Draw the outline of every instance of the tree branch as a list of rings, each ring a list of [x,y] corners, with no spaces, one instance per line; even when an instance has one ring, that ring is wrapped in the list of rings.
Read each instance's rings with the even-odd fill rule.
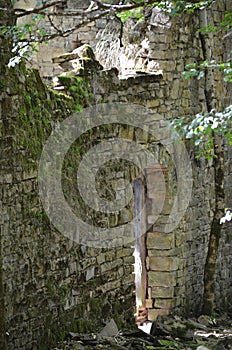
[[[59,29],[53,22],[51,17],[53,17],[51,15],[47,15],[50,25],[51,23],[51,27],[53,27],[56,31],[56,32],[60,34],[58,35],[62,35],[62,30]]]
[[[44,5],[30,10],[23,10],[17,9],[14,11],[24,11],[15,16],[18,17],[22,17],[31,14],[42,14],[49,18],[48,19],[52,28],[56,31],[47,34],[34,40],[39,43],[53,39],[61,36],[66,37],[75,31],[91,22],[92,22],[108,15],[116,16],[116,14],[122,12],[126,10],[130,10],[145,5],[143,0],[137,3],[132,2],[128,4],[124,5],[123,3],[118,5],[114,5],[106,4],[99,0],[92,0],[92,4],[93,5],[83,10],[74,10],[62,12],[60,11],[53,12],[53,11],[48,12],[44,11],[49,8],[58,4],[62,4],[66,3],[66,0],[62,0],[58,1],[54,1],[49,4]],[[56,27],[52,19],[56,16],[68,16],[72,17],[76,16],[80,18],[77,24],[70,28],[62,30]],[[155,4],[154,0],[147,0],[145,4]],[[93,4],[97,4],[95,7]],[[157,3],[161,1],[159,0]]]
[[[126,4],[113,5],[105,3],[99,0],[92,0],[94,1],[92,2],[96,4],[96,7],[91,6],[83,10],[77,10],[70,12],[53,12],[53,15],[62,16],[76,16],[83,15],[99,11],[100,10],[107,10],[114,14],[115,13],[117,13],[134,9],[143,6],[145,4],[143,0],[137,3],[134,2]],[[15,8],[14,13],[17,19],[18,18],[23,17],[32,14],[41,14],[46,15],[46,11],[45,10],[54,6],[56,6],[60,4],[66,4],[66,0],[57,0],[45,5],[39,7],[28,10],[22,9],[16,9]],[[152,0],[147,0],[145,5],[157,4],[161,2],[161,0],[156,1]]]
[[[45,4],[37,8],[29,9],[30,10],[20,9],[16,8],[14,11],[16,17],[18,18],[32,14],[39,14],[43,13],[44,15],[44,10],[46,10],[48,8],[61,4],[65,5],[67,2],[67,0],[57,0],[47,4]]]
[[[129,4],[131,3],[125,5],[123,4],[113,5],[105,3],[104,3],[100,0],[93,0],[98,6],[99,8],[106,9],[110,9],[119,12],[130,10],[135,8],[140,7],[145,5],[156,4],[158,5],[161,1],[161,0],[156,1],[152,0],[147,0],[145,4],[144,0],[137,3],[132,1],[132,4]]]
[[[117,16],[117,14],[115,14],[115,17],[118,22],[119,22],[120,26],[120,30],[119,37],[120,47],[123,47],[123,43],[122,39],[123,35],[123,30],[124,28],[123,23],[120,17]]]
[[[87,25],[87,24],[110,14],[114,16],[118,13],[126,10],[130,10],[144,5],[144,1],[142,0],[138,3],[132,2],[124,5],[124,1],[121,1],[119,5],[114,5],[106,4],[99,0],[92,0],[90,5],[85,9],[79,9],[68,11],[63,11],[57,10],[53,11],[45,11],[51,8],[60,4],[65,5],[68,0],[57,0],[49,3],[45,3],[41,6],[37,8],[33,8],[28,10],[22,9],[17,9],[13,10],[14,15],[16,19],[24,17],[33,14],[40,14],[46,16],[51,25],[55,32],[51,32],[41,37],[35,38],[35,42],[41,43],[59,37],[59,36],[66,37],[77,30],[83,26]],[[52,19],[52,18],[56,17],[79,17],[80,19],[76,25],[70,28],[64,30],[60,30],[54,23]],[[154,0],[147,0],[146,4],[154,4]],[[123,29],[121,23],[121,35]],[[120,40],[120,45],[122,45],[122,40]],[[29,38],[29,42],[31,41]]]
[[[48,41],[55,38],[62,36],[62,37],[66,37],[68,36],[75,31],[85,25],[97,19],[99,19],[109,14],[109,10],[105,10],[107,11],[103,11],[98,14],[96,14],[93,16],[92,17],[90,16],[84,20],[82,20],[79,22],[74,26],[65,30],[51,34],[49,34],[45,35],[37,41],[37,42],[41,43],[45,41]]]
[[[230,31],[230,32],[223,36],[222,39],[223,40],[230,36],[231,34],[232,36],[232,31]]]

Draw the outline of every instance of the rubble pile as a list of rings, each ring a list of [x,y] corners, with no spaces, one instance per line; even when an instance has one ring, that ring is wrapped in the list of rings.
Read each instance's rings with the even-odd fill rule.
[[[105,350],[109,349],[118,350],[162,350],[166,349],[175,350],[232,350],[232,321],[227,317],[223,317],[216,319],[211,318],[206,316],[202,316],[197,319],[184,319],[178,316],[169,315],[167,316],[158,316],[157,320],[152,323],[150,334],[146,333],[142,329],[138,329],[127,331],[119,331],[117,326],[112,318],[99,334],[82,334],[69,332],[67,339],[52,350],[85,350],[98,349]]]

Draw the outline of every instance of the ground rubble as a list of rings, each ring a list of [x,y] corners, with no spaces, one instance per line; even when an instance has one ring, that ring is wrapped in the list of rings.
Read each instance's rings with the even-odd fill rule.
[[[197,319],[184,319],[177,316],[170,315],[166,316],[158,316],[157,320],[152,323],[149,335],[141,329],[123,331],[119,331],[117,326],[112,318],[100,333],[94,334],[69,333],[66,340],[61,343],[57,347],[51,350],[89,350],[94,349],[105,350],[109,349],[118,350],[162,350],[166,349],[175,350],[232,350],[232,321],[227,317],[223,317],[216,319],[205,316],[202,316]]]

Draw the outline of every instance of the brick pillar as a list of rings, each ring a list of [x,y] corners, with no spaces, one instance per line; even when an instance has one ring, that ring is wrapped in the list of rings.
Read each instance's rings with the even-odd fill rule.
[[[172,254],[175,246],[175,240],[174,233],[164,233],[163,228],[170,212],[171,208],[171,199],[169,194],[168,177],[168,169],[160,167],[160,165],[155,165],[145,169],[145,174],[147,190],[146,198],[147,208],[147,224],[148,230],[146,240],[147,255],[146,259],[147,281],[147,294],[146,307],[148,310],[148,320],[154,320],[160,314],[169,314],[172,305],[174,294],[174,288],[176,284],[176,271],[178,267],[178,258]]]

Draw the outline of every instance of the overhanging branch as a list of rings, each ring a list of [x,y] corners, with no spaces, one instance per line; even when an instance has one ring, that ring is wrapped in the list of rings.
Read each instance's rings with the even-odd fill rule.
[[[60,4],[65,5],[67,1],[68,0],[56,0],[58,1],[54,1],[48,4],[45,4],[37,8],[33,8],[28,10],[22,9],[18,9],[17,7],[14,11],[16,17],[19,18],[25,16],[27,16],[31,14],[44,14],[44,10],[45,10],[54,6],[56,6]]]
[[[142,0],[141,1],[136,3],[132,1],[132,2],[125,5],[121,4],[117,5],[113,5],[105,3],[99,0],[93,0],[93,1],[96,5],[95,7],[93,6],[87,8],[83,10],[77,10],[70,12],[53,12],[53,15],[62,16],[78,16],[87,14],[99,11],[100,10],[107,10],[113,13],[117,13],[134,9],[145,5],[158,4],[162,1],[160,0],[156,1],[152,0],[148,0],[145,2]],[[27,10],[23,9],[16,9],[15,8],[14,13],[17,19],[18,18],[26,16],[33,14],[41,14],[46,15],[46,9],[56,6],[60,4],[65,5],[67,1],[68,0],[57,0],[45,5],[35,8]]]
[[[157,1],[151,0],[136,2],[132,1],[132,3],[130,4],[123,4],[113,5],[106,3],[105,3],[100,0],[93,0],[98,6],[100,8],[105,9],[109,9],[121,12],[124,11],[130,10],[139,7],[153,4],[155,5],[157,5],[162,1],[160,0]]]
[[[55,38],[60,37],[66,37],[73,33],[75,31],[89,23],[97,19],[99,19],[108,15],[109,14],[109,10],[105,10],[107,11],[103,11],[96,15],[96,14],[92,17],[90,16],[84,20],[82,20],[79,22],[74,26],[65,30],[61,31],[60,30],[55,33],[45,35],[37,41],[40,43],[45,42],[43,41],[48,41]]]

